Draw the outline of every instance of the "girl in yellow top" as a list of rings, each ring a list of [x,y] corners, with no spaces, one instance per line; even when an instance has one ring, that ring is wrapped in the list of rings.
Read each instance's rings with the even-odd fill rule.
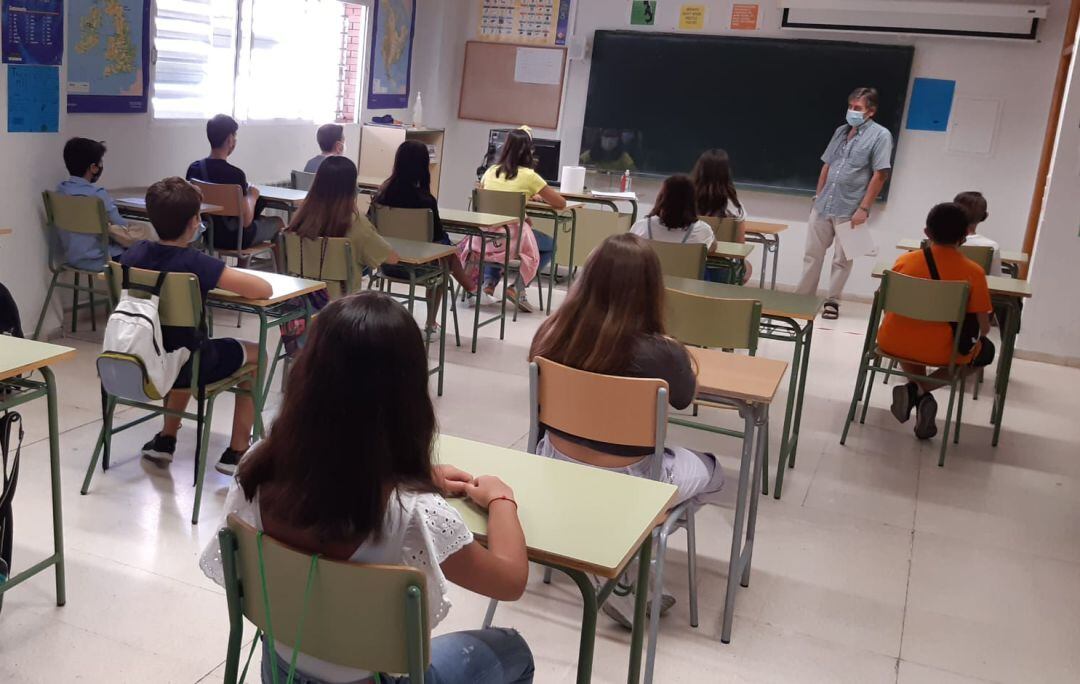
[[[536,161],[531,134],[523,127],[510,132],[501,150],[497,163],[487,169],[480,181],[481,188],[490,190],[523,192],[528,200],[535,198],[545,202],[555,209],[563,209],[566,205],[566,201],[559,192],[550,187],[547,183],[534,169]],[[527,299],[524,282],[519,273],[515,283],[507,288],[505,295],[524,312],[533,312],[532,308]],[[540,256],[539,271],[551,262],[554,250],[554,240],[545,234],[533,232]],[[487,265],[484,270],[484,293],[493,298],[495,286],[502,276],[501,267],[494,265]]]

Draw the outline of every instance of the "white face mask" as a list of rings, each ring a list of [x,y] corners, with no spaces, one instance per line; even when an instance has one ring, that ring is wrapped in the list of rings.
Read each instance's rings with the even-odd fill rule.
[[[866,121],[865,112],[848,109],[846,115],[846,120],[848,124],[854,127],[858,127]]]

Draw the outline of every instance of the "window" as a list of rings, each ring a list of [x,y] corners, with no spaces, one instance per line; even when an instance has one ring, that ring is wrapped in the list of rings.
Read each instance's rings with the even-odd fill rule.
[[[363,38],[366,34],[366,8],[333,0],[158,0],[153,103],[155,118],[207,118],[219,112],[230,113],[239,120],[284,119],[354,121]]]

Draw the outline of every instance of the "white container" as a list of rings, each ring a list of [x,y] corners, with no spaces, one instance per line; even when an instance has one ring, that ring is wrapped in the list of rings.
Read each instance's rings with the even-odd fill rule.
[[[579,194],[583,192],[585,183],[586,171],[585,167],[579,166],[565,166],[562,168],[560,188],[562,192],[573,194]]]
[[[416,128],[423,128],[423,114],[422,93],[418,90],[412,113],[413,125]]]

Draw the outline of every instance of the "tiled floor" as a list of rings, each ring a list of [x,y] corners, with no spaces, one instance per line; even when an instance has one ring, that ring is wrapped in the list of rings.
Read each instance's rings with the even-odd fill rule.
[[[820,321],[815,337],[797,468],[788,472],[783,499],[762,498],[751,586],[738,594],[733,642],[722,646],[718,636],[731,521],[730,509],[710,507],[699,515],[702,621],[696,630],[687,625],[684,540],[676,538],[667,577],[679,603],[662,622],[656,682],[1077,682],[1080,678],[1080,423],[1075,420],[1080,370],[1016,361],[1002,444],[990,448],[989,398],[967,403],[962,438],[943,469],[936,466],[938,441],[922,444],[887,411],[888,392],[879,386],[865,426],[854,426],[846,448],[838,444],[867,314],[866,306],[846,305],[840,322]],[[56,367],[60,385],[65,532],[68,555],[68,605],[54,606],[52,574],[40,576],[5,597],[0,623],[0,682],[206,682],[220,680],[227,626],[223,593],[196,568],[197,555],[216,529],[229,480],[209,469],[201,525],[190,526],[192,429],[182,432],[178,459],[166,471],[139,461],[136,450],[156,426],[144,425],[116,439],[114,468],[96,476],[89,496],[77,492],[99,427],[99,396],[92,362],[97,346],[92,335],[78,336],[78,360]],[[478,355],[449,347],[446,394],[436,402],[442,431],[502,445],[523,446],[528,427],[525,353],[540,316],[534,313],[508,325],[506,341],[498,342],[496,326],[485,327]],[[536,570],[523,600],[500,608],[499,623],[520,628],[535,650],[538,682],[572,681],[580,615],[579,600],[568,581],[544,586]],[[27,442],[16,506],[16,564],[22,568],[50,549],[45,406],[26,406]],[[593,681],[624,682],[629,635],[602,618]],[[454,609],[439,631],[476,627],[487,601],[455,588]],[[722,453],[729,469],[736,466],[737,442],[675,427],[672,441]],[[224,448],[231,408],[226,398],[216,413],[213,453]],[[760,354],[787,360],[790,346],[765,341]]]

